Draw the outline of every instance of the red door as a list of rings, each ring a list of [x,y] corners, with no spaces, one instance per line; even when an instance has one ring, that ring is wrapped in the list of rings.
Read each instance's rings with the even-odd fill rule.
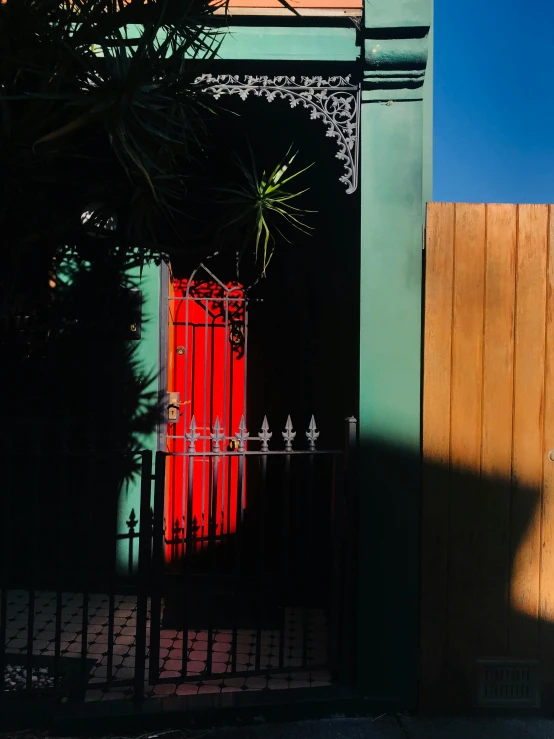
[[[237,516],[244,507],[245,490],[238,491],[238,457],[226,454],[216,459],[217,451],[234,450],[236,443],[235,436],[246,413],[246,375],[247,303],[243,287],[237,283],[224,283],[203,265],[187,280],[172,279],[169,292],[168,391],[179,394],[179,416],[176,422],[167,424],[168,471],[165,518],[166,559],[173,562],[185,552],[185,538],[193,543],[194,550],[206,547],[210,540],[220,542],[235,531]]]

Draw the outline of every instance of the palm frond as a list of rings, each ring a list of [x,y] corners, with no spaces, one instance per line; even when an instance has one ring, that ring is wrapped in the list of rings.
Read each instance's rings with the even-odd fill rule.
[[[173,230],[186,191],[184,174],[201,149],[206,130],[206,119],[216,113],[213,99],[196,82],[199,62],[208,62],[216,56],[223,37],[222,30],[210,22],[215,10],[226,2],[213,3],[208,0],[3,0],[0,4],[0,217],[3,232],[11,235],[0,251],[0,298],[13,303],[12,274],[39,252],[52,256],[61,249],[81,248],[89,237],[82,227],[81,216],[90,202],[99,202],[107,213],[117,213],[117,232],[102,241],[102,249],[119,250],[134,259],[133,248],[143,249],[147,259],[160,253],[160,234]]]

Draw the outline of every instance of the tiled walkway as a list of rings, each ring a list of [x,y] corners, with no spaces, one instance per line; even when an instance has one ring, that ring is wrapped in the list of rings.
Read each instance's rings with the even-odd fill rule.
[[[330,685],[330,675],[319,666],[326,664],[326,624],[321,611],[308,611],[306,623],[303,612],[288,608],[285,616],[284,651],[279,649],[280,631],[264,630],[261,634],[261,645],[258,651],[255,631],[238,629],[236,672],[254,672],[257,652],[265,676],[225,677],[232,669],[231,650],[232,630],[215,630],[212,652],[212,675],[206,677],[208,635],[206,631],[189,631],[186,646],[182,631],[161,630],[160,677],[177,681],[145,686],[146,695],[153,698],[177,695],[315,687]],[[115,596],[113,664],[114,680],[109,690],[96,688],[107,678],[108,622],[108,595],[89,595],[88,609],[87,657],[97,660],[90,677],[86,701],[125,699],[132,697],[132,689],[128,684],[134,677],[136,629],[136,598],[128,596]],[[36,595],[35,608],[33,654],[38,655],[55,655],[56,595],[50,592],[41,592]],[[79,658],[82,650],[83,594],[64,593],[62,600],[62,626],[61,655]],[[27,650],[28,593],[11,589],[8,594],[8,616],[6,647],[7,653],[21,653]],[[180,673],[184,648],[187,652],[188,681],[182,683]],[[300,668],[307,664],[305,671],[291,671]]]

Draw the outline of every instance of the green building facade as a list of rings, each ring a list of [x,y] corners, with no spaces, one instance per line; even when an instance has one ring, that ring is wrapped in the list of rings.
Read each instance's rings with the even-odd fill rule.
[[[334,203],[337,221],[345,207],[349,221],[348,241],[341,246],[351,254],[356,284],[349,285],[360,307],[352,322],[356,336],[358,368],[352,379],[356,385],[357,406],[348,411],[359,418],[359,511],[356,626],[357,688],[364,696],[401,710],[417,707],[419,580],[419,540],[421,381],[422,263],[424,205],[431,197],[432,77],[432,0],[365,0],[361,19],[285,15],[233,17],[212,72],[214,86],[242,88],[280,87],[287,108],[299,108],[314,137],[328,138],[329,167],[334,167],[344,193]],[[164,346],[161,331],[167,306],[163,269],[152,265],[143,270],[140,280],[144,301],[144,322],[139,352],[145,370],[155,372],[160,377],[160,391],[164,393]],[[330,111],[317,121],[310,106],[314,87],[347,102],[352,112],[347,125],[334,119]],[[130,509],[139,510],[140,485],[131,483],[120,497],[120,533],[126,533]],[[273,112],[265,90],[258,101],[260,120]],[[160,433],[144,438],[144,448],[155,450],[163,442]],[[122,541],[121,558],[128,556]]]

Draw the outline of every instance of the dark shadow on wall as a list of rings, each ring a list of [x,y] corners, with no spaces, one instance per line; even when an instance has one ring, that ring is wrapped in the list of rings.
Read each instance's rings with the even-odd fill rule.
[[[360,270],[360,203],[359,192],[348,195],[340,178],[344,173],[343,165],[336,157],[336,142],[325,136],[325,128],[320,121],[312,121],[304,109],[289,111],[285,102],[281,107],[271,108],[276,134],[272,137],[271,150],[276,156],[293,142],[299,151],[299,166],[315,165],[292,184],[297,188],[310,187],[298,204],[310,211],[304,219],[314,228],[310,236],[292,232],[291,244],[280,242],[268,267],[267,276],[252,291],[252,297],[263,302],[252,302],[249,314],[249,367],[248,407],[251,432],[258,433],[265,414],[279,439],[289,413],[301,444],[305,442],[305,433],[312,413],[320,431],[320,446],[327,448],[340,448],[343,442],[343,420],[358,405]],[[264,129],[259,127],[251,136],[263,147]]]
[[[322,467],[312,492],[300,467],[295,466],[288,504],[283,497],[282,461],[276,458],[266,495],[271,503],[266,508],[253,483],[241,538],[233,536],[220,548],[218,571],[232,575],[239,557],[243,591],[232,578],[230,589],[200,594],[188,616],[216,624],[220,618],[232,623],[239,602],[240,626],[255,628],[259,605],[264,605],[264,628],[275,628],[283,605],[307,606],[323,609],[330,619],[335,611],[339,614],[339,629],[330,631],[330,652],[339,656],[335,678],[354,685],[388,710],[443,714],[532,713],[538,710],[517,705],[479,707],[479,661],[494,659],[507,663],[513,660],[535,661],[542,685],[541,712],[548,713],[554,706],[554,620],[522,611],[509,597],[517,573],[521,585],[514,590],[538,604],[538,561],[529,563],[523,573],[513,565],[531,535],[539,538],[536,517],[540,509],[541,491],[427,462],[423,468],[419,456],[388,445],[362,440],[357,453],[359,488],[353,482],[351,469],[340,469],[334,491],[329,483],[333,471]],[[180,628],[183,581],[176,580],[172,612],[167,613],[168,627]],[[196,574],[209,572],[212,559],[197,557],[192,565]],[[541,599],[554,602],[554,592],[543,579]],[[257,580],[261,551],[264,558],[263,578]],[[281,568],[285,549],[289,560],[285,577]],[[255,458],[249,480],[255,484]],[[530,585],[536,576],[537,590],[533,596]]]
[[[478,659],[537,660],[542,681],[542,712],[550,712],[554,706],[554,621],[548,617],[554,597],[550,565],[543,557],[539,615],[538,567],[539,535],[546,541],[552,525],[543,519],[542,535],[536,523],[542,491],[426,462],[423,470],[417,454],[362,439],[357,454],[359,486],[337,484],[334,493],[332,519],[327,516],[331,500],[330,471],[322,467],[313,487],[310,509],[305,472],[295,469],[289,491],[292,502],[286,523],[280,462],[274,469],[267,489],[270,505],[265,509],[251,497],[242,545],[242,577],[251,581],[253,604],[266,603],[274,581],[279,583],[277,605],[293,603],[340,610],[340,629],[332,635],[331,649],[341,655],[341,680],[355,682],[361,692],[396,710],[418,709],[424,713],[455,714],[476,712]],[[86,455],[66,464],[54,456],[36,455],[31,445],[19,456],[3,457],[3,552],[7,559],[10,585],[45,587],[104,587],[109,554],[106,524],[118,495],[113,467],[87,466]],[[267,571],[281,567],[284,541],[288,547],[289,581],[258,578],[259,546],[264,543]],[[530,558],[523,572],[514,573],[514,562],[532,536],[537,559]],[[519,593],[536,606],[536,614],[509,600],[515,574],[519,574]],[[214,628],[223,605],[212,589],[206,599]],[[341,525],[340,549],[328,546],[338,520]],[[225,551],[224,564],[236,560],[236,538]],[[260,510],[266,510],[265,522],[274,526],[266,531],[261,530]],[[306,524],[311,510],[314,514],[310,538]],[[331,581],[339,564],[339,588]],[[352,480],[348,475],[338,475],[337,482]]]
[[[358,684],[367,695],[379,696],[397,709],[415,709],[428,714],[532,712],[537,710],[507,703],[505,707],[479,705],[479,660],[538,662],[536,670],[542,685],[541,712],[551,713],[554,707],[554,563],[544,559],[551,550],[551,521],[541,517],[541,489],[516,484],[514,480],[487,477],[471,471],[456,470],[428,461],[422,466],[418,455],[362,439],[359,451],[360,497],[354,523],[358,528],[357,646],[355,658]]]
[[[115,535],[111,526],[122,480],[137,473],[137,460],[124,459],[119,452],[136,449],[138,436],[153,429],[158,419],[157,398],[150,394],[148,379],[136,359],[137,342],[130,341],[125,331],[133,319],[133,307],[127,304],[130,289],[137,287],[118,269],[97,261],[89,268],[81,266],[67,283],[58,281],[51,323],[55,326],[43,352],[25,362],[6,344],[1,375],[4,388],[10,388],[1,413],[5,449],[20,450],[16,469],[11,471],[11,516],[18,552],[13,551],[12,572],[25,572],[29,561],[39,561],[44,582],[52,580],[55,559],[53,541],[66,553],[65,560],[78,584],[80,571],[100,573],[109,566],[111,553],[102,543]],[[224,182],[236,168],[231,159],[228,142],[242,142],[242,154],[248,156],[248,142],[254,148],[261,165],[275,166],[293,142],[298,147],[300,167],[316,161],[315,167],[298,180],[299,188],[310,187],[302,206],[318,212],[308,217],[315,227],[313,238],[291,231],[292,243],[280,243],[265,279],[252,290],[248,371],[250,433],[256,434],[267,414],[276,440],[280,438],[289,412],[302,443],[312,413],[316,417],[323,447],[332,448],[342,444],[342,418],[357,403],[358,333],[357,322],[359,238],[358,195],[345,195],[345,186],[338,180],[345,170],[336,157],[336,142],[325,136],[325,126],[282,100],[272,104],[256,99],[230,102],[241,116],[221,116],[215,147],[223,155],[208,158],[217,162],[217,182]],[[188,276],[209,251],[202,242],[199,251],[183,252],[180,276]],[[203,224],[213,218],[213,205],[208,199],[205,213],[190,196],[186,203]],[[260,274],[251,252],[249,264],[241,264],[241,276],[249,286]],[[232,248],[223,259],[221,279],[235,279],[235,256]],[[29,516],[29,506],[34,494],[41,501],[40,514]],[[118,458],[89,458],[108,449]],[[73,458],[66,464],[56,448],[73,453]],[[174,259],[175,274],[179,275],[179,258]],[[62,540],[52,532],[63,531]]]
[[[343,495],[340,457],[331,454],[309,455],[292,454],[247,455],[243,462],[246,481],[246,508],[233,533],[212,542],[194,542],[189,554],[176,546],[168,569],[168,587],[165,600],[164,627],[182,630],[184,622],[200,630],[208,628],[208,623],[217,628],[231,628],[233,623],[239,628],[280,628],[280,618],[285,607],[329,610],[334,594],[332,559],[338,541],[335,520]]]
[[[21,331],[4,337],[1,370],[2,385],[5,389],[2,405],[0,434],[4,468],[2,497],[10,536],[5,549],[10,580],[14,584],[56,587],[62,577],[64,587],[100,580],[105,582],[113,565],[115,526],[121,483],[137,477],[140,467],[140,437],[153,431],[159,419],[158,394],[154,379],[142,366],[137,356],[139,342],[134,340],[133,325],[140,327],[142,308],[138,284],[112,262],[99,260],[91,264],[70,262],[60,265],[48,322],[50,333],[39,341]]]

